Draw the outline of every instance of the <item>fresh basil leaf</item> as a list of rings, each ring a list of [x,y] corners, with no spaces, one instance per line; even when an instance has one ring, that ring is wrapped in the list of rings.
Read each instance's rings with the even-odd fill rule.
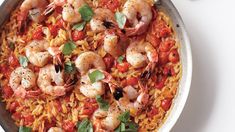
[[[70,55],[72,52],[76,47],[76,46],[73,41],[68,41],[70,42],[65,43],[63,49],[62,48],[62,53],[65,55]]]
[[[117,22],[120,29],[123,29],[125,25],[127,19],[125,15],[124,14],[120,12],[116,12],[115,14],[115,18]]]
[[[77,25],[74,25],[72,29],[74,30],[81,31],[83,30],[86,24],[85,20],[84,22],[76,24]]]
[[[12,42],[10,42],[9,45],[8,45],[11,50],[14,51],[15,48],[15,44]]]
[[[119,56],[117,60],[119,64],[122,63],[123,63],[124,57],[125,56],[120,56],[120,58]]]
[[[125,111],[125,112],[121,114],[118,118],[121,122],[126,123],[130,120],[130,112],[129,111]]]
[[[80,13],[83,20],[86,21],[90,21],[91,20],[93,15],[94,15],[94,11],[93,13],[91,6],[90,8],[89,5],[85,4],[83,6],[79,8],[79,13]]]
[[[75,64],[69,61],[70,62],[65,62],[64,66],[65,68],[65,72],[67,73],[71,73],[75,71]]]
[[[96,100],[98,103],[100,109],[107,111],[109,108],[109,103],[103,99],[99,94],[97,97],[96,95]]]
[[[20,56],[19,59],[20,65],[25,68],[26,67],[28,66],[28,60],[26,56]]]
[[[20,126],[19,128],[19,132],[31,132],[31,128],[23,126]]]
[[[129,122],[124,125],[126,125],[125,132],[138,132],[138,124],[137,124],[133,122]]]
[[[78,122],[77,125],[77,132],[93,132],[93,128],[92,123],[91,124],[87,118],[85,119],[81,122]]]
[[[93,83],[99,81],[105,78],[105,76],[101,71],[97,70],[94,71],[88,74],[89,78],[92,84]]]

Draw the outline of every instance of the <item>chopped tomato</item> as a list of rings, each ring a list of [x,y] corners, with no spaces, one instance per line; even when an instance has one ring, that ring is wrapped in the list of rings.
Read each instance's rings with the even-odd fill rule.
[[[100,0],[101,6],[105,6],[113,12],[117,11],[116,10],[119,6],[120,5],[119,0]]]
[[[127,79],[127,85],[133,85],[131,86],[138,84],[138,78],[136,77],[131,77]]]
[[[161,39],[159,38],[155,35],[147,35],[146,40],[147,38],[147,41],[151,43],[155,48],[158,48],[161,42]]]
[[[63,130],[66,132],[74,132],[75,130],[75,124],[71,121],[65,121],[62,125]]]
[[[160,44],[159,50],[162,52],[168,52],[176,42],[175,41],[174,39],[166,39],[165,41]]]
[[[113,66],[114,65],[114,61],[115,59],[110,55],[106,55],[103,60],[104,60],[105,64],[107,69],[110,70]]]
[[[12,114],[12,118],[15,120],[19,120],[23,117],[22,116],[20,112],[16,112]]]
[[[40,26],[40,28],[39,26],[33,34],[33,39],[40,40],[42,40],[44,35],[43,33],[42,26]]]
[[[155,87],[160,90],[165,86],[165,82],[167,78],[167,76],[160,76],[158,77],[158,81],[155,86]]]
[[[127,80],[125,79],[121,81],[121,86],[125,87],[126,85],[127,87]]]
[[[44,123],[44,130],[47,131],[52,127],[55,127],[56,126],[56,122],[52,120],[50,123],[47,119]]]
[[[75,30],[72,32],[72,37],[73,41],[76,41],[81,40],[85,38],[85,33],[83,31],[79,31]]]
[[[8,98],[12,96],[14,93],[11,87],[9,86],[4,86],[2,90],[3,94],[3,95],[4,98]]]
[[[168,58],[169,58],[169,61],[173,63],[177,63],[179,60],[179,55],[177,50],[175,49],[171,51]]]
[[[163,70],[163,74],[167,76],[174,76],[175,74],[174,68],[171,66],[165,66]]]
[[[150,111],[147,113],[148,117],[152,117],[158,114],[159,112],[159,111],[156,107],[152,107]]]
[[[16,110],[18,106],[19,108],[20,104],[16,101],[15,101],[11,103],[9,109],[10,112],[14,113]]]
[[[12,53],[11,54],[8,59],[9,64],[10,66],[15,68],[15,67],[19,66],[19,62],[15,55]]]
[[[168,61],[168,54],[170,53],[166,52],[159,52],[159,63],[160,65],[164,65],[164,64],[168,63],[169,59]]]
[[[160,31],[160,35],[159,33],[160,37],[164,37],[162,38],[169,36],[171,33],[171,29],[168,27],[164,27],[166,28],[162,28]]]
[[[56,37],[58,33],[58,29],[56,25],[50,25],[49,28],[50,32],[53,37]]]
[[[8,65],[4,64],[1,64],[0,69],[1,73],[3,73],[4,77],[9,78],[11,73],[9,69]]]
[[[90,116],[94,113],[97,108],[98,110],[98,105],[95,99],[88,99],[90,98],[86,99],[86,103],[85,103],[83,108],[82,109],[82,114]]]
[[[170,108],[172,103],[172,99],[171,98],[167,98],[161,101],[161,107],[166,111],[168,111]]]
[[[65,23],[63,19],[59,19],[56,23],[57,24],[55,24],[57,28],[63,28]]]
[[[29,114],[29,115],[24,116],[24,125],[30,125],[34,122],[34,118],[33,115]]]
[[[62,14],[63,8],[60,6],[56,6],[55,11],[56,13],[61,14]]]
[[[118,64],[117,65],[117,69],[121,72],[123,73],[128,71],[129,67],[129,63],[125,62],[122,63]]]

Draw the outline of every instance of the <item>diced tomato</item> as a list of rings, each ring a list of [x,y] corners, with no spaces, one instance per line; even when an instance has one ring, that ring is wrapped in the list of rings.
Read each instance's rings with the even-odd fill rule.
[[[39,26],[33,34],[33,39],[40,40],[42,40],[44,35],[43,33],[42,26],[40,26],[40,28]]]
[[[34,118],[33,115],[29,114],[29,115],[24,116],[24,125],[30,125],[34,122]]]
[[[163,70],[163,74],[167,76],[174,76],[175,74],[174,68],[171,66],[165,66]]]
[[[75,30],[72,32],[72,37],[73,41],[76,41],[81,40],[85,38],[85,33],[83,31],[79,31]]]
[[[50,123],[47,119],[44,123],[44,130],[47,131],[52,127],[55,127],[56,125],[56,123],[53,119]]]
[[[170,108],[172,103],[172,99],[171,98],[167,98],[161,101],[161,107],[166,111],[168,111]]]
[[[55,24],[57,28],[63,28],[65,23],[63,19],[59,19],[56,23],[57,24]]]
[[[59,100],[55,100],[54,105],[57,109],[60,113],[62,110],[61,102]]]
[[[113,67],[115,59],[110,55],[106,55],[103,59],[105,63],[107,71],[108,70],[109,70]]]
[[[75,124],[71,121],[65,121],[62,125],[63,130],[66,132],[74,132],[75,130]]]
[[[6,77],[8,80],[10,77],[11,72],[8,65],[6,64],[1,64],[0,67],[1,74],[2,72],[5,78]]]
[[[8,59],[9,64],[10,66],[15,68],[15,67],[19,66],[19,62],[15,55],[12,53],[11,54]]]
[[[23,117],[22,116],[20,112],[16,112],[12,114],[12,118],[15,120],[19,120]]]
[[[98,110],[98,105],[95,99],[92,99],[88,98],[87,97],[86,102],[84,105],[82,109],[82,114],[90,116],[94,113],[97,108]]]
[[[155,86],[155,87],[160,90],[165,86],[165,82],[167,78],[167,76],[160,76],[158,77],[158,81]]]
[[[131,77],[127,79],[127,85],[133,85],[131,86],[138,84],[138,78],[136,77]]]
[[[156,48],[158,48],[161,42],[161,39],[159,38],[155,35],[147,35],[147,38],[146,38],[148,42],[149,42]]]
[[[160,44],[159,50],[162,52],[168,52],[176,42],[175,41],[174,39],[166,39],[165,41]]]
[[[15,101],[11,103],[9,109],[10,112],[13,113],[16,111],[17,107],[21,106],[20,105],[17,101]]]
[[[147,113],[148,117],[152,117],[158,114],[159,112],[159,111],[156,107],[152,107],[150,111]]]
[[[50,25],[49,28],[50,32],[53,37],[56,37],[58,33],[58,29],[56,25]]]
[[[125,62],[122,63],[118,64],[117,65],[117,69],[121,72],[123,73],[128,71],[129,67],[129,63]]]
[[[169,59],[168,61],[168,54],[170,53],[166,52],[159,52],[159,63],[160,65],[164,65],[164,64],[168,63]]]
[[[3,96],[4,98],[8,98],[12,96],[14,93],[11,87],[9,86],[5,86],[2,88]]]
[[[112,11],[115,12],[115,11],[120,5],[119,0],[101,0],[98,2],[102,5],[100,6],[105,6]]]
[[[55,11],[56,13],[61,14],[62,14],[63,8],[60,6],[56,6]]]
[[[171,33],[171,29],[167,27],[164,27],[166,28],[162,28],[160,31],[160,35],[159,33],[160,37],[162,37],[164,38],[170,35]]]
[[[125,87],[126,85],[127,87],[127,80],[125,79],[121,81],[121,86]]]
[[[169,61],[173,63],[177,63],[179,60],[179,55],[177,50],[175,49],[171,51],[168,58],[169,58]]]

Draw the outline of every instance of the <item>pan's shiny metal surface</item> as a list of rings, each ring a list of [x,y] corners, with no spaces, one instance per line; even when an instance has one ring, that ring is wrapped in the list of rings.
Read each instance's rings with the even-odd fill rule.
[[[173,22],[175,31],[176,31],[178,40],[180,42],[181,46],[180,53],[183,69],[182,80],[181,78],[180,85],[178,91],[177,97],[174,100],[172,108],[166,120],[160,128],[159,131],[161,132],[165,132],[170,131],[172,127],[173,127],[180,115],[183,109],[187,99],[189,92],[191,83],[192,73],[192,58],[191,53],[190,42],[183,23],[181,18],[178,12],[170,0],[157,0],[156,5],[156,6],[162,10],[167,14],[168,14]],[[5,109],[5,105],[1,102],[0,103],[0,124],[6,132],[13,132],[18,131],[18,129],[11,118],[9,112],[8,113]],[[0,25],[2,25],[9,17],[11,11],[14,10],[17,5],[21,0],[5,0],[1,6],[0,9],[1,14],[0,15]]]

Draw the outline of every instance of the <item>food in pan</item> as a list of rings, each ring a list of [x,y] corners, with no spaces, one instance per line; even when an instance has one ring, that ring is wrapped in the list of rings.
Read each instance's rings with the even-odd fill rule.
[[[180,46],[173,28],[169,17],[163,12],[155,7],[154,2],[150,0],[53,0],[49,1],[45,0],[24,0],[12,13],[9,20],[1,27],[1,40],[0,69],[1,91],[2,101],[6,103],[6,108],[10,113],[12,118],[21,131],[47,131],[51,132],[60,131],[77,131],[81,132],[92,131],[113,131],[117,132],[130,131],[141,131],[141,132],[158,130],[170,111],[173,101],[176,96],[180,78],[182,73],[179,51]]]

